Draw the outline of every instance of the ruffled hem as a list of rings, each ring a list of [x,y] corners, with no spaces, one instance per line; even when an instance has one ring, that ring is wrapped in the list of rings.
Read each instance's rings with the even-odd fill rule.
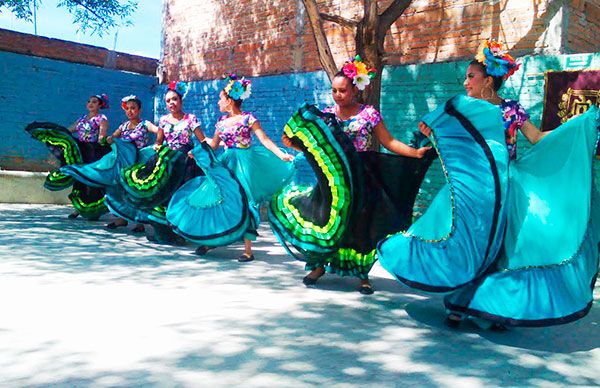
[[[581,318],[587,314],[593,302],[593,291],[598,274],[598,247],[590,230],[581,249],[575,257],[563,263],[549,266],[497,272],[483,279],[479,285],[475,285],[448,295],[445,299],[446,309],[508,326],[539,327],[569,323]]]
[[[132,165],[136,162],[137,154],[137,149],[133,143],[119,139],[114,139],[114,143],[111,147],[112,151],[97,161],[92,163],[76,165],[69,165],[61,167],[60,172],[71,177],[84,184],[93,187],[104,188],[117,185],[117,182],[120,169],[128,167]]]
[[[144,208],[153,208],[164,204],[169,201],[174,192],[178,189],[183,181],[185,173],[185,167],[187,155],[179,151],[172,150],[163,145],[157,152],[155,156],[150,158],[146,163],[138,163],[122,170],[119,176],[119,185],[123,190],[127,200],[137,207]]]
[[[406,231],[381,240],[376,247],[381,265],[398,280],[412,287],[431,292],[446,292],[460,288],[485,274],[494,263],[501,246],[505,228],[505,204],[508,185],[508,158],[503,133],[497,129],[503,127],[500,111],[497,107],[484,101],[458,95],[423,119],[434,131],[434,145],[438,152],[446,178],[448,189],[441,191],[421,218]],[[440,226],[449,226],[443,234],[439,233]]]
[[[97,195],[90,196],[83,194],[83,192],[75,188],[69,195],[68,197],[72,203],[76,211],[82,216],[87,219],[94,220],[98,219],[100,216],[108,212],[108,209],[105,205],[104,193],[99,191]]]
[[[206,246],[213,246],[226,245],[241,239],[250,228],[248,201],[245,191],[231,172],[215,159],[213,151],[205,142],[193,149],[194,160],[206,175],[192,179],[180,187],[170,200],[165,218],[176,233],[189,241]]]
[[[340,276],[351,276],[366,280],[368,278],[368,274],[372,268],[376,260],[376,251],[374,250],[366,254],[358,252],[351,248],[341,248],[330,257],[330,258],[322,260],[307,259],[305,269],[310,271],[319,267],[324,268],[329,273],[336,274]]]
[[[284,133],[300,147],[317,175],[318,183],[315,188],[307,187],[290,186],[271,200],[269,208],[269,220],[272,228],[291,244],[304,250],[322,253],[334,253],[345,232],[351,209],[352,176],[349,163],[342,147],[323,119],[323,114],[313,106],[303,105],[292,117],[285,126]]]

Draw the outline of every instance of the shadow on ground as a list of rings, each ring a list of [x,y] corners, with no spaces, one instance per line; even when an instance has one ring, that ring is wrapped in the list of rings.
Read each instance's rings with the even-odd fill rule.
[[[461,385],[524,386],[549,384],[594,386],[600,377],[597,366],[600,362],[600,313],[596,305],[586,318],[568,325],[534,329],[517,329],[501,333],[483,331],[467,324],[458,331],[445,328],[441,296],[418,293],[394,281],[377,264],[371,276],[377,293],[364,297],[355,291],[359,281],[327,275],[313,289],[302,286],[303,265],[287,256],[264,225],[255,248],[256,262],[241,264],[236,261],[243,248],[241,244],[217,249],[201,258],[193,254],[194,246],[172,246],[151,244],[144,237],[123,231],[114,232],[103,229],[103,223],[65,219],[70,210],[64,207],[0,205],[0,293],[4,296],[0,301],[0,380],[9,386],[82,385],[108,386],[151,385],[186,386],[190,385],[309,386],[325,384],[451,386]]]

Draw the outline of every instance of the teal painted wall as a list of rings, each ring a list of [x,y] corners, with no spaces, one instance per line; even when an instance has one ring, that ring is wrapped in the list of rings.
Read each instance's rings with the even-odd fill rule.
[[[381,105],[381,110],[388,128],[395,136],[404,141],[409,141],[412,132],[416,130],[420,118],[436,108],[454,95],[465,93],[462,85],[466,69],[470,61],[415,65],[399,67],[387,67],[383,73],[383,83]],[[543,111],[544,87],[544,72],[550,70],[600,69],[600,53],[545,56],[528,56],[520,58],[521,69],[507,81],[499,93],[503,97],[518,100],[530,114],[533,123],[539,127]],[[420,213],[445,182],[439,163],[434,163],[427,174],[416,204],[416,214]],[[517,140],[521,151],[529,146],[527,141],[521,134]]]

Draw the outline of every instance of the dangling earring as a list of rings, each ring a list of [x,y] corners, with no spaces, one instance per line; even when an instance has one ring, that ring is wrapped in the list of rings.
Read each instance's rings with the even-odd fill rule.
[[[483,89],[482,88],[481,94],[481,98],[487,101],[491,100],[494,96],[494,92],[491,86],[488,85],[488,86]],[[489,90],[490,94],[490,96],[488,99],[484,94],[484,92]]]

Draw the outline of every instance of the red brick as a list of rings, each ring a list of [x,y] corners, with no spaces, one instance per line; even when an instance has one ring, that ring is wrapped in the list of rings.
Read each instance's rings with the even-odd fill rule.
[[[120,70],[129,71],[142,74],[154,75],[158,64],[158,60],[128,54],[119,52],[112,52],[104,48],[81,44],[62,40],[43,37],[1,29],[0,30],[0,51],[5,51],[54,59],[75,63],[79,63],[108,68],[110,55],[114,55],[115,59],[113,68]]]
[[[279,0],[238,0],[235,7],[220,0],[166,0],[165,7],[164,54],[163,62],[167,71],[167,81],[177,74],[187,79],[212,79],[230,69],[242,69],[251,76],[285,73],[292,71],[312,71],[321,69],[311,28],[305,16],[303,23],[304,33],[297,33],[298,2]],[[582,52],[599,51],[600,31],[600,18],[597,0],[578,0],[566,2],[569,30],[562,33],[569,47],[561,47],[561,42],[547,42],[543,38],[550,20],[555,14],[556,6],[548,7],[552,0],[537,0],[533,2],[465,0],[434,0],[426,2],[414,2],[394,24],[386,36],[385,47],[389,64],[395,65],[425,62],[459,60],[472,57],[482,38],[489,37],[504,40],[519,56],[547,49],[552,52]],[[355,51],[354,31],[326,21],[324,27],[333,54],[339,66]],[[362,17],[362,0],[318,0],[320,11],[358,20]],[[378,5],[381,13],[393,0],[379,0]]]

